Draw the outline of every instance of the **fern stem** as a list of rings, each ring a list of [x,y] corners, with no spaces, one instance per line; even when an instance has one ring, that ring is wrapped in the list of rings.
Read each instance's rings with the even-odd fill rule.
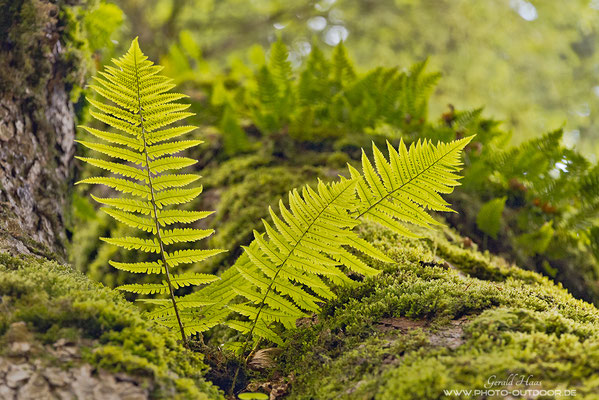
[[[157,207],[155,198],[155,194],[152,182],[152,177],[150,169],[150,160],[147,148],[147,143],[145,135],[144,120],[142,112],[140,89],[139,77],[137,69],[137,61],[136,54],[134,51],[134,60],[136,80],[138,107],[138,111],[140,118],[140,122],[141,134],[143,142],[146,165],[146,169],[148,178],[148,185],[150,189],[151,198],[150,200],[153,207],[153,217],[156,227],[156,236],[159,243],[162,262],[164,266],[166,280],[169,290],[170,297],[172,301],[174,310],[179,326],[184,347],[188,348],[188,344],[183,325],[181,319],[174,294],[174,290],[171,282],[168,264],[166,258],[166,254],[163,241],[161,237],[161,232],[157,212]]]

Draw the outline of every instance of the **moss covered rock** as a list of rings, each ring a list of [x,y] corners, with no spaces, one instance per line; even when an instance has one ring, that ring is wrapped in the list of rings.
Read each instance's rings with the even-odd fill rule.
[[[532,390],[526,398],[558,398],[557,391],[575,390],[578,398],[598,398],[599,383],[596,373],[599,367],[599,311],[592,305],[572,297],[565,289],[539,274],[523,270],[489,254],[480,254],[451,230],[424,234],[426,239],[410,240],[399,237],[374,225],[367,225],[360,230],[362,235],[385,250],[397,263],[384,265],[370,259],[371,264],[383,270],[382,274],[353,288],[338,288],[339,298],[325,306],[321,314],[298,322],[298,329],[288,332],[286,345],[270,367],[256,374],[248,389],[285,393],[292,399],[429,399],[452,398],[446,390],[473,390],[471,394],[453,398],[505,398],[509,395],[500,390],[517,391]],[[496,390],[484,396],[473,391]]]
[[[123,299],[121,295],[90,280],[67,266],[31,258],[22,259],[0,254],[0,386],[15,392],[26,391],[30,380],[36,379],[30,386],[47,388],[55,397],[61,389],[79,398],[100,398],[105,388],[133,392],[139,398],[173,399],[208,399],[221,397],[218,390],[203,379],[206,368],[201,355],[184,349],[177,341],[175,333],[142,319],[137,308]],[[125,382],[126,386],[116,385]]]

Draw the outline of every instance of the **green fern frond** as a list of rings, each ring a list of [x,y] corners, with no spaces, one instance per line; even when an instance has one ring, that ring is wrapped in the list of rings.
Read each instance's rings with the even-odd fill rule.
[[[401,109],[403,113],[408,115],[412,118],[417,120],[421,118],[425,118],[427,114],[427,103],[432,90],[435,86],[441,77],[441,73],[423,73],[429,60],[425,60],[412,66],[407,74],[403,75],[403,83],[400,97]]]
[[[345,47],[341,41],[335,48],[333,52],[332,64],[332,68],[334,77],[334,81],[340,84],[345,81],[349,81],[355,78],[356,74],[352,64],[350,60]]]
[[[318,311],[320,302],[336,297],[328,286],[332,283],[347,284],[353,283],[338,267],[343,265],[366,276],[376,275],[379,271],[369,267],[348,251],[349,247],[357,248],[379,259],[390,260],[361,241],[351,229],[358,224],[349,212],[358,208],[355,194],[356,180],[342,178],[339,182],[328,184],[319,181],[316,191],[308,186],[289,192],[289,208],[280,203],[280,216],[270,210],[274,226],[263,220],[266,234],[254,232],[254,241],[244,249],[245,257],[241,257],[234,266],[246,282],[237,282],[231,289],[249,302],[241,306],[236,305],[230,308],[249,319],[245,320],[228,321],[227,325],[240,331],[278,343],[280,338],[269,326],[274,320],[288,327],[307,312]]]
[[[428,141],[412,143],[409,150],[401,140],[397,151],[388,143],[389,160],[385,158],[377,147],[373,145],[374,167],[366,154],[362,154],[362,173],[350,166],[350,173],[353,178],[365,177],[358,180],[357,191],[361,204],[356,213],[358,217],[377,222],[402,235],[416,237],[409,228],[410,224],[429,228],[440,224],[428,214],[426,209],[438,211],[452,211],[441,195],[451,193],[461,177],[456,173],[461,165],[460,155],[462,150],[470,141],[470,137],[447,143],[441,143],[434,145]]]
[[[261,67],[255,74],[255,90],[252,96],[253,99],[251,113],[258,127],[264,132],[269,133],[276,132],[289,122],[295,101],[295,95],[293,91],[292,80],[292,71],[290,62],[288,61],[289,55],[289,51],[282,41],[278,40],[272,44],[270,51],[270,56],[269,63]]]
[[[272,44],[270,51],[269,68],[274,80],[277,85],[284,87],[288,85],[292,77],[292,69],[291,64],[288,59],[289,57],[289,52],[286,46],[281,40],[278,40]]]
[[[84,179],[77,183],[102,184],[132,197],[103,198],[92,196],[96,201],[105,206],[101,209],[124,225],[149,233],[150,237],[129,237],[100,238],[105,242],[126,249],[158,254],[160,258],[154,261],[133,263],[109,262],[117,269],[134,273],[161,274],[166,278],[160,283],[122,285],[118,289],[138,294],[169,294],[169,299],[154,299],[156,304],[172,311],[164,321],[166,325],[179,328],[185,345],[188,332],[182,323],[192,321],[193,309],[211,304],[211,301],[189,301],[175,296],[175,290],[186,286],[207,284],[219,278],[210,275],[187,272],[172,276],[170,268],[182,264],[199,262],[223,250],[177,250],[169,252],[166,247],[175,243],[190,243],[209,237],[214,231],[174,227],[168,230],[162,228],[167,225],[188,224],[208,216],[212,212],[166,209],[167,206],[187,203],[201,194],[202,188],[182,188],[198,180],[201,176],[193,174],[163,174],[167,171],[179,170],[194,164],[195,160],[174,155],[202,143],[202,140],[179,140],[196,127],[188,125],[167,127],[194,114],[185,111],[190,105],[176,103],[186,95],[168,92],[174,87],[172,80],[159,74],[163,67],[153,65],[141,51],[135,38],[125,56],[113,60],[115,67],[108,67],[96,77],[91,89],[109,102],[90,99],[92,110],[90,115],[114,130],[104,130],[88,127],[81,127],[100,142],[77,141],[91,151],[107,155],[110,159],[83,157],[78,159],[121,177],[101,176]],[[186,311],[180,315],[179,308]]]

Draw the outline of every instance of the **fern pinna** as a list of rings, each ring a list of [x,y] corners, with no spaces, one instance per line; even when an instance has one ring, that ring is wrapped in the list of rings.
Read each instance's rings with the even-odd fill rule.
[[[205,320],[214,325],[219,318],[224,320],[232,311],[239,316],[226,321],[227,325],[247,335],[280,344],[282,340],[274,328],[277,322],[286,328],[294,328],[296,319],[318,310],[321,302],[335,297],[330,284],[354,284],[345,274],[344,270],[367,276],[374,276],[378,272],[348,250],[353,249],[383,262],[393,262],[390,258],[359,237],[352,229],[365,219],[379,223],[403,235],[416,236],[410,229],[410,224],[428,227],[441,224],[428,214],[426,210],[451,211],[441,194],[451,193],[458,184],[461,152],[471,138],[434,145],[429,141],[413,143],[409,149],[401,141],[398,151],[388,144],[388,159],[373,145],[374,165],[366,155],[362,155],[362,172],[350,166],[350,179],[342,178],[337,182],[326,184],[319,181],[316,192],[308,186],[289,192],[289,207],[279,202],[279,215],[270,209],[272,224],[264,220],[265,233],[254,232],[254,241],[247,247],[232,269],[223,274],[222,279],[191,295],[190,299],[214,299],[218,303],[204,309]],[[236,297],[244,300],[237,303]]]
[[[120,222],[145,233],[137,237],[101,238],[106,242],[128,249],[158,254],[157,261],[131,263],[109,262],[115,268],[134,273],[163,274],[164,282],[157,284],[132,284],[120,286],[119,289],[139,294],[167,294],[171,299],[145,299],[149,302],[161,305],[159,317],[164,324],[179,328],[185,345],[188,332],[184,326],[193,319],[193,308],[207,303],[179,301],[174,291],[181,287],[209,283],[219,278],[211,275],[189,272],[174,274],[170,271],[182,264],[199,262],[222,251],[192,249],[167,251],[167,245],[194,242],[210,236],[214,231],[190,228],[180,228],[175,224],[189,224],[208,216],[212,212],[171,209],[167,207],[186,203],[200,195],[203,187],[183,188],[201,178],[195,174],[178,174],[166,172],[182,169],[196,163],[193,159],[172,155],[200,144],[201,140],[172,140],[192,131],[196,127],[187,125],[161,129],[194,114],[185,111],[189,105],[176,103],[186,95],[169,93],[174,86],[169,79],[159,74],[163,67],[153,65],[141,51],[136,38],[125,56],[114,61],[115,67],[108,66],[96,79],[97,85],[90,85],[91,89],[113,104],[108,104],[88,99],[96,111],[89,111],[94,118],[114,128],[118,132],[110,132],[83,126],[86,131],[104,142],[77,141],[93,151],[105,154],[115,160],[79,157],[83,161],[119,176],[86,178],[77,183],[101,184],[130,196],[109,198],[92,197],[104,206],[102,210]]]

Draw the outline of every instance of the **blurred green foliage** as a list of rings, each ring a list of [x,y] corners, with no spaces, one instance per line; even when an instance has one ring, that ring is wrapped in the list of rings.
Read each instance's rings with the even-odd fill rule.
[[[467,147],[464,184],[451,200],[459,212],[448,221],[480,246],[500,254],[522,266],[548,274],[585,299],[599,301],[599,264],[597,260],[599,213],[599,167],[593,165],[592,106],[595,102],[593,70],[596,11],[594,3],[574,1],[559,6],[555,3],[444,1],[316,2],[223,2],[161,0],[151,3],[127,0],[119,3],[125,13],[125,29],[137,35],[180,86],[179,90],[190,95],[191,108],[208,146],[192,157],[199,159],[198,169],[203,169],[211,203],[191,206],[217,208],[217,217],[209,225],[218,229],[216,238],[223,246],[245,244],[267,204],[290,188],[271,184],[268,190],[244,199],[246,176],[288,176],[276,168],[288,169],[292,175],[300,165],[324,166],[319,174],[324,180],[336,175],[337,164],[358,159],[360,147],[369,147],[370,140],[383,145],[385,140],[410,142],[420,138],[448,141],[476,133],[476,139]],[[74,228],[73,263],[110,285],[124,281],[105,271],[108,258],[126,261],[126,257],[89,240],[116,228],[104,221],[81,218]],[[460,106],[486,106],[506,123],[484,117],[482,108],[445,107],[446,102]],[[590,106],[589,116],[570,116],[581,100]],[[573,147],[576,128],[586,141],[578,142],[588,159]],[[233,174],[222,165],[242,165],[247,160],[255,160]],[[413,60],[421,60],[408,69],[393,66],[400,61],[405,68]],[[304,183],[303,174],[296,174],[295,185]],[[542,132],[561,126],[570,117],[564,127],[541,136]],[[432,71],[439,66],[445,78]],[[210,269],[224,268],[226,260]],[[87,206],[79,202],[81,216]],[[337,26],[338,38],[330,33]]]
[[[496,239],[502,223],[502,215],[507,197],[503,197],[490,200],[481,207],[477,215],[476,222],[478,228],[486,234]]]
[[[469,0],[301,0],[290,2],[275,0],[254,1],[232,0],[157,0],[152,2],[140,0],[122,0],[118,3],[127,16],[126,26],[131,37],[139,35],[142,42],[148,47],[151,58],[171,57],[182,50],[197,60],[200,53],[206,61],[216,66],[231,65],[235,59],[246,58],[246,50],[257,43],[267,47],[279,37],[291,48],[290,62],[294,68],[309,56],[314,45],[332,48],[342,40],[360,67],[410,65],[430,57],[430,66],[444,75],[431,103],[433,112],[440,113],[450,103],[461,109],[483,106],[493,115],[503,121],[508,130],[514,130],[513,141],[518,143],[566,123],[565,140],[570,145],[579,145],[588,156],[597,152],[599,100],[598,41],[599,1],[575,0],[564,2],[544,2],[536,0],[485,1]]]

